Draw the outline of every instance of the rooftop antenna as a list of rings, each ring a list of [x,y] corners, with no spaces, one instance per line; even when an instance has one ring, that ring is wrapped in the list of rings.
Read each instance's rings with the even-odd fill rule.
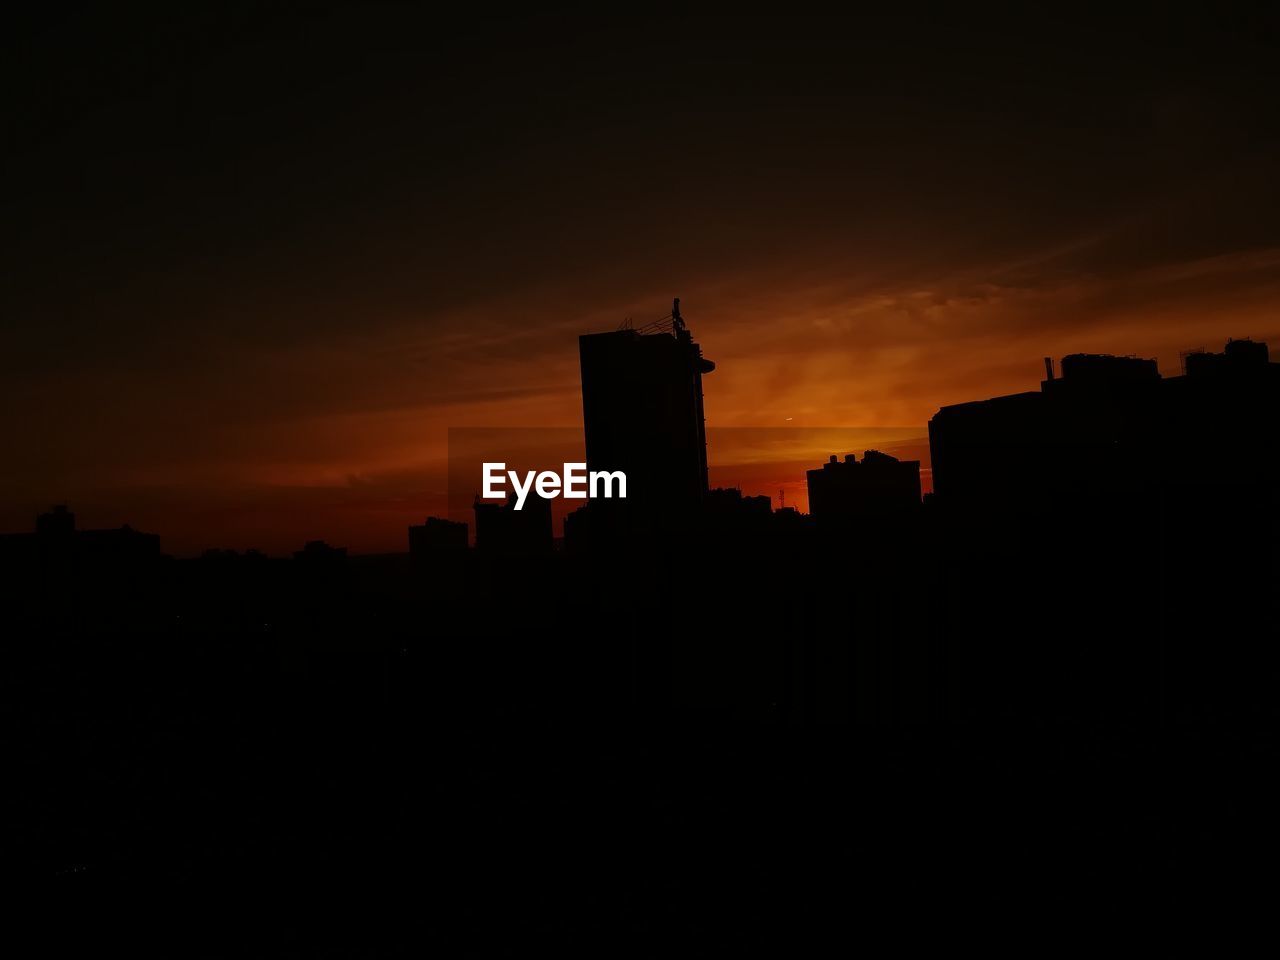
[[[676,297],[673,301],[673,305],[671,315],[673,327],[673,331],[683,330],[685,327],[683,319],[680,313],[680,298]]]

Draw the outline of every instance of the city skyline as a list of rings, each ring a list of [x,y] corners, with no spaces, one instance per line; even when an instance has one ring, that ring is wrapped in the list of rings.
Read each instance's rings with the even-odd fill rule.
[[[1256,874],[1279,857],[1280,650],[1273,625],[1280,570],[1280,7],[870,5],[663,10],[615,5],[427,5],[392,0],[17,6],[1,31],[0,322],[0,624],[3,628],[3,871],[15,889],[13,934],[59,955],[302,956],[810,957],[934,931],[1031,944],[1014,919],[1111,943],[1126,925],[1155,950],[1196,919],[1228,935],[1271,919],[1271,890]],[[577,498],[577,477],[604,475],[614,495]]]
[[[712,492],[765,500],[769,509],[810,513],[814,478],[839,467],[844,474],[862,450],[864,463],[899,460],[913,478],[904,490],[917,504],[934,490],[933,462],[939,451],[935,427],[998,406],[1005,411],[1037,404],[1044,397],[1072,396],[1076,404],[1088,395],[1088,383],[1125,385],[1133,376],[1150,387],[1163,383],[1197,397],[1235,381],[1262,386],[1255,369],[1270,370],[1267,343],[1245,338],[1228,338],[1221,352],[1202,349],[1182,352],[1179,369],[1172,379],[1165,378],[1156,359],[1125,355],[1072,353],[1061,358],[1043,357],[1044,377],[1037,390],[971,399],[941,408],[930,420],[926,437],[913,437],[913,428],[708,428],[705,436],[729,438],[728,444],[708,444],[704,438],[683,452],[697,460],[696,450],[726,447],[746,456],[741,464],[701,464],[703,492],[690,501],[663,482],[659,501],[642,510],[664,513],[675,508],[675,518],[706,507],[707,478]],[[584,411],[583,426],[567,428],[484,428],[450,431],[451,454],[445,482],[454,486],[446,498],[436,498],[430,524],[446,520],[470,526],[474,510],[477,521],[483,494],[472,487],[483,487],[483,469],[505,449],[515,450],[523,466],[544,469],[561,457],[590,458],[584,442],[590,418]],[[681,419],[661,420],[635,434],[636,426],[657,412],[648,404],[668,393],[659,369],[649,359],[634,368],[612,356],[604,365],[583,353],[583,369],[597,367],[594,379],[619,401],[637,406],[629,417],[604,407],[597,408],[598,430],[616,437],[629,436],[640,445],[624,454],[616,439],[599,448],[602,468],[631,464],[632,485],[666,457],[662,435],[680,430]],[[1083,483],[1082,466],[1041,459],[1044,453],[1031,441],[1043,428],[1026,419],[1007,420],[1007,412],[997,419],[1003,436],[997,447],[975,447],[967,471],[971,490],[977,476],[988,474],[982,485],[1007,486],[1004,497],[1030,503],[1046,492]],[[1261,395],[1245,395],[1258,406],[1237,411],[1223,450],[1234,450],[1245,464],[1265,454],[1266,399]],[[611,335],[587,335],[582,341],[619,344],[625,353],[641,345],[669,341],[676,350],[689,343],[693,360],[711,370],[683,322],[672,328],[670,316],[639,336],[627,326]],[[1092,445],[1107,446],[1113,428],[1108,419],[1119,417],[1129,400],[1109,387],[1092,402],[1102,401],[1087,432],[1097,433],[1091,440],[1081,434],[1068,445],[1087,457],[1094,456]],[[242,551],[259,555],[298,556],[303,540],[264,550],[261,544],[229,544],[225,540],[166,552],[179,557]],[[548,547],[566,533],[565,520],[579,506],[554,497],[546,508]],[[1151,456],[1159,440],[1171,454],[1177,441],[1169,426],[1143,422],[1135,436],[1144,436]],[[412,518],[391,549],[354,550],[366,554],[404,554],[422,518]],[[42,508],[36,517],[36,531],[71,515],[65,501]],[[701,379],[691,394],[670,396],[677,407],[691,403],[695,424],[702,416]],[[845,450],[843,457],[834,453],[818,460],[797,458],[799,450]],[[312,527],[304,537],[308,548],[329,543],[324,531]],[[888,517],[902,508],[873,500],[868,506]],[[135,536],[135,524],[105,525]],[[666,349],[640,351],[651,358],[668,356]],[[665,465],[655,475],[671,479],[671,465]],[[486,502],[510,505],[516,502],[511,494],[503,500]],[[4,532],[25,537],[31,527]],[[987,466],[980,462],[999,450],[996,460]],[[628,387],[615,393],[613,380]],[[149,531],[145,537],[158,542],[158,535]],[[1196,484],[1210,479],[1197,475]]]
[[[657,319],[675,293],[720,369],[708,386],[708,415],[718,428],[919,427],[942,405],[1024,389],[1039,379],[1041,358],[1079,351],[1157,357],[1165,374],[1177,372],[1179,352],[1244,336],[1280,343],[1280,249],[1274,241],[1276,132],[1271,19],[1113,15],[1104,29],[1083,20],[975,14],[919,20],[902,11],[810,22],[696,16],[640,22],[570,13],[483,20],[321,4],[310,10],[34,13],[8,66],[15,148],[4,159],[12,243],[0,301],[9,467],[0,478],[0,529],[24,529],[49,502],[64,499],[96,523],[159,529],[184,553],[215,544],[286,551],[326,534],[364,551],[398,547],[404,526],[440,509],[448,428],[579,423],[575,337]]]

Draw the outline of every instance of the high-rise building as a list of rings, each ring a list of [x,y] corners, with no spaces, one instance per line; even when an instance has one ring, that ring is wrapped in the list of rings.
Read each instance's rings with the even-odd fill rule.
[[[668,318],[638,329],[628,328],[608,333],[585,335],[579,337],[587,465],[590,471],[623,471],[627,478],[627,510],[632,518],[647,527],[659,523],[661,518],[682,515],[696,508],[709,490],[701,376],[714,370],[715,364],[704,358],[681,317],[678,298]]]

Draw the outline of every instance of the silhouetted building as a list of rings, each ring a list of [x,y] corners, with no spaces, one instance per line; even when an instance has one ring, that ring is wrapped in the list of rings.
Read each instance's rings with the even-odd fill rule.
[[[476,530],[476,551],[485,556],[508,556],[527,557],[551,554],[553,547],[553,533],[551,503],[534,492],[528,496],[521,510],[516,510],[514,496],[501,504],[489,503],[476,499],[474,503]]]
[[[42,536],[65,536],[75,533],[75,516],[65,504],[56,505],[48,512],[38,515],[35,532]]]
[[[91,561],[116,562],[145,562],[160,558],[160,539],[158,535],[139,532],[126,524],[117,529],[93,530],[81,531],[78,536],[82,556]]]
[[[414,557],[420,559],[455,556],[465,553],[468,548],[468,524],[435,517],[428,517],[423,525],[414,525],[409,527],[409,540],[410,554]]]
[[[705,516],[722,516],[738,518],[749,518],[759,520],[767,517],[773,512],[770,497],[763,495],[743,495],[739,488],[718,488],[708,491],[703,510]]]
[[[1186,375],[1162,379],[1153,359],[1076,354],[1063,358],[1061,378],[1048,377],[1037,391],[944,407],[931,419],[929,429],[934,489],[941,504],[979,506],[995,512],[1040,511],[1046,506],[1120,498],[1147,498],[1154,489],[1198,485],[1241,487],[1272,484],[1277,450],[1272,438],[1280,405],[1280,366],[1269,362],[1266,344],[1234,339],[1222,354],[1194,353],[1184,356]]]
[[[1040,390],[941,408],[929,423],[935,496],[928,512],[936,525],[946,579],[940,582],[942,621],[958,640],[979,609],[984,620],[982,645],[956,645],[949,682],[958,710],[1029,716],[1187,719],[1237,717],[1271,707],[1276,663],[1257,600],[1274,588],[1277,509],[1280,505],[1280,365],[1270,363],[1266,345],[1239,339],[1218,355],[1200,351],[1184,356],[1184,375],[1162,378],[1153,360],[1089,355],[1064,357],[1060,379],[1049,364]]]
[[[841,463],[834,454],[821,468],[806,471],[810,513],[819,522],[846,520],[870,521],[895,519],[917,510],[921,504],[920,461],[903,461],[875,450],[866,450],[860,463],[853,454],[847,454]]]
[[[303,549],[294,553],[294,559],[309,566],[326,567],[334,566],[345,562],[347,558],[347,548],[334,548],[322,540],[308,541]]]
[[[1157,362],[1153,359],[1135,357],[1092,354],[1073,354],[1064,357],[1061,363],[1062,381],[1055,381],[1051,376],[1047,383],[1066,383],[1074,386],[1089,383],[1114,385],[1152,383],[1160,378]]]
[[[563,544],[566,553],[577,555],[590,555],[598,553],[617,537],[618,532],[604,525],[617,518],[616,514],[603,514],[587,505],[565,515]]]
[[[1185,375],[1192,377],[1209,377],[1242,373],[1247,376],[1249,371],[1263,368],[1269,364],[1269,349],[1267,344],[1246,339],[1235,340],[1228,340],[1223,353],[1211,353],[1202,349],[1189,352],[1183,355],[1183,370]]]
[[[774,514],[779,526],[789,527],[802,525],[805,519],[808,515],[802,514],[794,506],[782,506]]]
[[[743,539],[755,540],[768,533],[773,517],[772,504],[768,495],[744,496],[740,490],[735,488],[717,488],[708,491],[701,510],[700,527],[704,543],[721,544],[737,542]]]
[[[251,548],[242,553],[233,549],[210,548],[203,551],[200,558],[201,562],[217,564],[250,564],[265,563],[268,559],[266,555],[259,550]]]
[[[37,516],[35,532],[0,535],[0,560],[24,563],[39,560],[109,566],[113,564],[126,566],[158,560],[161,556],[159,535],[138,532],[128,525],[116,529],[76,530],[75,515],[63,504]]]
[[[671,515],[688,515],[701,501],[709,489],[701,376],[714,370],[714,363],[704,358],[681,317],[677,298],[670,317],[647,327],[579,337],[587,465],[590,471],[623,471],[628,479],[627,514],[641,527],[660,526]]]

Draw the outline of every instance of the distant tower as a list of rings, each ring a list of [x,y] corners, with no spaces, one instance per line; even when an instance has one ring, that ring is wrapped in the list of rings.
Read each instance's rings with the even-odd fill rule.
[[[670,512],[693,509],[708,492],[708,478],[702,376],[714,370],[716,365],[703,357],[685,324],[677,297],[669,316],[640,328],[585,335],[579,337],[586,453],[589,471],[622,470],[628,477],[628,502],[633,513],[654,518]]]

